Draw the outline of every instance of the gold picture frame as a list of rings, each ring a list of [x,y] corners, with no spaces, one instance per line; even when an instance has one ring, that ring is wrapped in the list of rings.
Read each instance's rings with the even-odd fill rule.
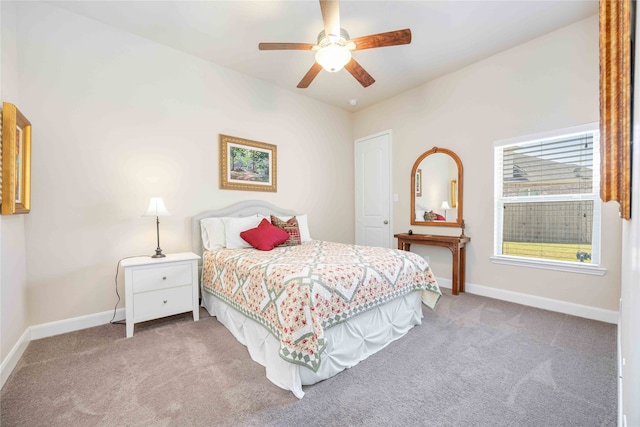
[[[233,190],[277,192],[277,149],[276,145],[219,134],[220,174],[220,188]]]
[[[422,171],[423,170],[419,169],[416,171],[415,184],[415,189],[416,197],[422,197]]]
[[[28,214],[30,210],[31,194],[30,195],[31,179],[31,124],[21,112],[11,103],[3,102],[2,115],[2,196],[1,213],[5,215],[14,214]]]
[[[600,169],[600,197],[603,202],[616,201],[620,204],[620,217],[627,220],[631,218],[632,129],[634,122],[632,114],[633,98],[633,58],[634,40],[632,36],[635,25],[635,6],[631,0],[615,1],[600,0],[599,4],[600,36],[600,47],[599,51],[600,63],[600,149],[601,156]]]
[[[457,180],[452,180],[451,183],[451,191],[450,189],[451,196],[450,194],[451,202],[451,208],[456,208],[457,206]]]

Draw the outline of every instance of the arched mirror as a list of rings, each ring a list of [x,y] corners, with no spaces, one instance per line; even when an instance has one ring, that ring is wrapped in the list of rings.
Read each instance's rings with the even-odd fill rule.
[[[411,225],[438,226],[450,226],[455,227],[462,226],[463,220],[463,168],[459,157],[453,152],[447,149],[435,147],[420,156],[414,164],[411,174]]]

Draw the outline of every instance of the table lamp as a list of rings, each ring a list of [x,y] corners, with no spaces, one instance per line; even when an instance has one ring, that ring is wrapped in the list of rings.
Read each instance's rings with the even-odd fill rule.
[[[162,197],[152,197],[150,200],[149,205],[147,210],[143,216],[146,217],[156,217],[157,227],[157,245],[156,254],[151,257],[153,258],[161,258],[166,256],[162,252],[159,241],[159,216],[170,216],[170,214],[166,208],[163,201]]]
[[[441,206],[440,208],[444,210],[445,215],[445,221],[447,221],[447,210],[450,209],[451,209],[447,201],[443,201]]]

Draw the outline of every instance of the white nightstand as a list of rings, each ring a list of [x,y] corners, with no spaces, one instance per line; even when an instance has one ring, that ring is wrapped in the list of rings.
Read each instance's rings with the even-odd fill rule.
[[[199,298],[198,261],[201,257],[193,253],[168,254],[163,258],[138,257],[122,260],[121,265],[124,269],[126,312],[126,337],[132,337],[134,330],[134,324],[189,311],[193,312],[194,321],[199,320]]]

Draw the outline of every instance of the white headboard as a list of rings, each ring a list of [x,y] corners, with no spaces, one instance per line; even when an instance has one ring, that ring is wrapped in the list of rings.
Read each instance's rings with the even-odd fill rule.
[[[200,220],[205,218],[214,217],[241,217],[259,214],[268,217],[272,214],[279,216],[293,216],[297,214],[292,211],[278,207],[267,202],[259,200],[246,200],[221,209],[206,211],[194,216],[191,221],[192,237],[192,251],[202,257],[204,249],[202,244]]]

